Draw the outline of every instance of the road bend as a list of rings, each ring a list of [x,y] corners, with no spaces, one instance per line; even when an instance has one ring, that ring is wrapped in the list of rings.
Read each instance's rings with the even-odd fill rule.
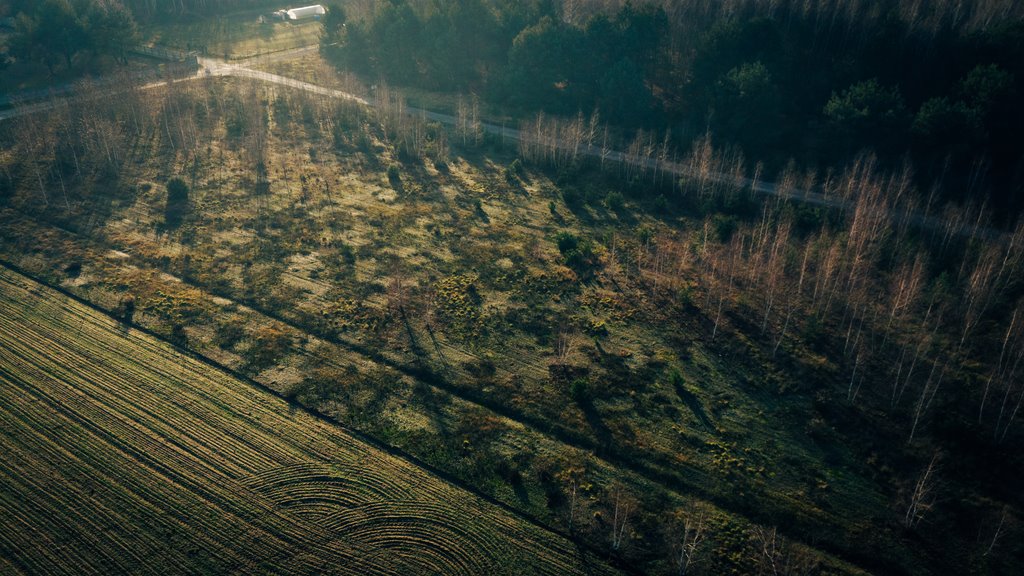
[[[827,195],[819,191],[781,187],[776,183],[715,171],[698,171],[683,163],[662,161],[655,158],[632,156],[621,151],[613,151],[593,145],[574,146],[564,140],[556,144],[562,150],[572,150],[579,155],[620,163],[630,163],[679,177],[698,178],[708,182],[748,189],[760,195],[832,209],[852,209],[855,203]],[[299,57],[317,50],[316,44],[267,55],[251,57],[234,62],[218,59],[197,57],[198,68],[193,72],[179,77],[151,82],[137,88],[147,90],[171,84],[213,77],[247,78],[266,83],[284,86],[331,98],[353,102],[368,107],[377,107],[377,102],[352,93],[253,69],[248,65]],[[97,99],[124,91],[124,87],[116,87],[111,83],[102,83],[105,87],[88,96],[57,98],[50,94],[49,100],[29,104],[25,103],[10,109],[0,111],[0,122],[17,117],[49,110],[88,98]],[[416,107],[405,107],[405,114],[449,125],[457,125],[458,119],[451,115]],[[519,129],[482,122],[479,127],[486,133],[517,142],[527,139]],[[908,221],[916,227],[931,230],[945,230],[949,224],[942,219],[916,212],[907,216]],[[959,230],[957,235],[996,239],[1005,234],[997,229],[977,226]]]

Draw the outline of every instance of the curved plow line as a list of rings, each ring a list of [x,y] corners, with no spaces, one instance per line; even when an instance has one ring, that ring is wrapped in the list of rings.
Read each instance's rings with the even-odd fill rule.
[[[295,509],[307,506],[343,508],[351,508],[364,504],[368,501],[362,493],[338,487],[334,485],[321,483],[315,483],[291,487],[287,489],[271,491],[257,489],[256,491],[262,494],[276,505],[283,508]]]
[[[490,541],[486,538],[477,535],[477,531],[490,532],[489,523],[480,521],[488,518],[466,516],[464,512],[454,510],[432,502],[389,502],[387,503],[376,503],[354,509],[359,512],[358,518],[365,520],[364,524],[385,523],[395,523],[412,525],[421,524],[435,525],[460,536],[460,538],[470,541],[483,548],[490,547]],[[470,526],[476,530],[469,530]],[[356,535],[358,532],[349,534]]]
[[[439,534],[432,531],[436,526],[425,525],[417,526],[408,526],[401,524],[382,525],[378,531],[365,530],[361,533],[352,535],[358,540],[362,539],[371,542],[374,548],[387,550],[392,553],[400,550],[413,557],[433,556],[454,567],[460,568],[457,572],[477,574],[484,574],[483,567],[490,563],[491,556],[486,551],[447,542],[444,534]],[[489,561],[480,561],[483,557]]]
[[[307,498],[297,498],[276,502],[280,510],[287,513],[311,522],[315,522],[330,515],[339,509],[353,506],[358,504],[355,502],[345,502],[344,500],[311,496]]]
[[[279,519],[287,525],[278,527],[278,532],[285,535],[290,535],[296,542],[290,545],[282,543],[268,551],[280,556],[286,550],[299,543],[306,548],[310,542],[310,531],[308,527],[296,525],[281,518]],[[315,546],[320,552],[322,558],[352,564],[357,556],[354,552],[350,554],[343,554],[335,547]],[[221,534],[232,532],[233,524],[211,524],[202,522],[201,517],[198,533],[203,534]],[[245,560],[244,556],[233,555],[224,561],[229,564],[244,564]],[[231,550],[225,546],[231,542],[219,541],[216,545],[206,547],[210,549]],[[136,491],[145,492],[144,487],[135,487]],[[206,504],[217,506],[208,498]],[[273,540],[273,537],[267,538],[263,537],[258,540]],[[389,572],[384,568],[377,568],[383,573]],[[221,514],[230,514],[221,509]],[[251,496],[247,494],[241,494],[242,497]],[[266,557],[273,554],[262,554]],[[178,508],[177,504],[174,508]]]
[[[341,429],[322,421],[310,418],[311,427],[318,433],[307,439],[311,452],[318,453],[329,452],[328,456],[334,455],[334,460],[338,460],[339,448],[355,445],[359,448],[356,454],[344,454],[348,459],[359,460],[364,466],[375,464],[394,469],[395,475],[410,485],[429,487],[437,495],[452,497],[453,502],[466,497],[465,493],[455,489],[454,486],[430,477],[431,481],[424,483],[423,471],[408,460],[393,457],[368,446],[348,435]],[[538,561],[553,561],[546,552],[564,552],[554,561],[563,566],[565,560],[574,557],[575,550],[559,538],[553,538],[549,532],[531,524],[525,532],[530,537],[522,540],[522,545],[517,551],[521,554],[526,550],[542,553],[536,557]],[[546,571],[551,565],[537,564],[534,568]],[[200,364],[190,356],[184,356],[182,361]],[[266,403],[272,405],[283,402],[275,400]],[[288,423],[288,419],[279,416],[278,420]],[[308,428],[303,430],[303,435],[310,436]],[[334,439],[341,440],[332,445],[329,441]],[[578,569],[579,565],[571,564],[571,569]],[[58,299],[72,301],[68,298],[62,297]],[[502,509],[504,514],[509,514],[508,510]],[[538,538],[539,534],[547,538]]]
[[[415,498],[407,486],[395,482],[390,474],[381,474],[378,469],[360,466],[347,466],[344,475],[333,473],[328,467],[310,468],[295,470],[291,467],[277,469],[273,475],[264,475],[247,479],[245,483],[253,489],[274,497],[278,494],[287,495],[292,493],[292,486],[315,484],[322,487],[331,486],[344,493],[367,494],[361,501],[366,502],[372,501],[371,496],[375,499],[394,500]]]
[[[386,543],[408,545],[418,548],[426,547],[445,557],[456,558],[462,565],[479,565],[478,558],[486,558],[492,563],[504,557],[508,551],[497,544],[506,540],[484,523],[473,522],[472,529],[461,522],[459,517],[452,515],[450,510],[443,510],[439,515],[437,510],[429,510],[430,506],[419,506],[415,503],[405,503],[410,510],[405,512],[386,509],[386,505],[356,509],[350,513],[340,512],[332,517],[325,523],[351,541],[371,543],[376,546]],[[424,517],[423,512],[432,513],[430,517]]]
[[[408,549],[400,543],[394,546],[385,541],[380,543],[374,556],[398,559],[409,565],[408,573],[447,575],[460,575],[473,576],[483,574],[497,574],[490,563],[467,561],[460,561],[441,554],[427,554],[431,547],[419,545]]]

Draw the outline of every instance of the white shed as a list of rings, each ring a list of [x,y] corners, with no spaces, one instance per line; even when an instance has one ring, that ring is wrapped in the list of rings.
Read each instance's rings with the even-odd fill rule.
[[[314,5],[304,7],[289,9],[286,11],[288,20],[293,21],[315,18],[319,18],[326,14],[326,9],[321,5]]]

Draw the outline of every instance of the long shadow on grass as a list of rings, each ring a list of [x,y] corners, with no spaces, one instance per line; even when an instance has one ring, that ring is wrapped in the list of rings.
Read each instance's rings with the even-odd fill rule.
[[[530,502],[529,495],[522,481],[514,481],[510,483],[514,493],[520,504],[524,509],[528,509]]]
[[[613,435],[608,427],[603,421],[598,411],[590,399],[579,401],[579,406],[585,417],[597,440],[598,447],[597,454],[603,454],[613,449]]]
[[[684,385],[676,381],[674,384],[675,391],[679,397],[693,414],[700,421],[707,431],[714,432],[714,426],[703,407],[699,399],[693,393],[686,389]]]
[[[417,364],[422,368],[426,367],[425,360],[429,357],[429,353],[421,346],[410,323],[409,319],[403,306],[399,306],[398,310],[402,321],[406,330],[409,341],[409,346],[417,361]]]

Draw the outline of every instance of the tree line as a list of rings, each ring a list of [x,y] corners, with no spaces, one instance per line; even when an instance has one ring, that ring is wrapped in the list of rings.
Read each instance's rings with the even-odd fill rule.
[[[612,0],[531,1],[473,0],[455,3],[390,0],[349,20],[340,4],[325,21],[324,51],[334,62],[370,77],[383,76],[395,85],[476,93],[490,101],[525,111],[570,116],[594,111],[626,131],[667,127],[680,148],[710,132],[718,146],[733,145],[778,172],[794,157],[803,167],[841,167],[863,150],[871,149],[882,166],[892,168],[911,158],[918,187],[925,190],[936,184],[949,199],[986,199],[1001,213],[1014,215],[1023,208],[1024,144],[1015,136],[1024,126],[1024,112],[1014,105],[1024,82],[1024,6],[999,0],[972,3],[887,1],[866,4],[846,1],[619,2]]]

